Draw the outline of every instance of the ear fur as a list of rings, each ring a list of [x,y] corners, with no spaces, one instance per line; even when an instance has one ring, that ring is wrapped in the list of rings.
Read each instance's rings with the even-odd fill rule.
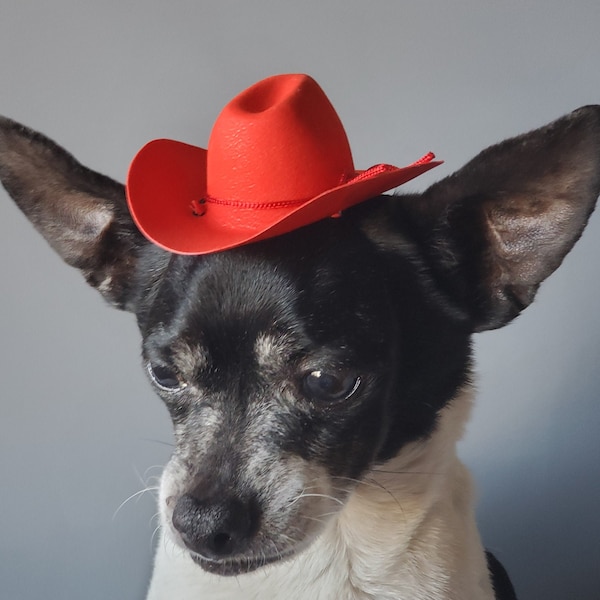
[[[139,249],[147,244],[133,223],[126,208],[124,187],[111,179],[84,167],[62,148],[44,136],[8,119],[0,117],[0,180],[20,208],[49,243],[68,264],[81,270],[89,283],[100,291],[109,302],[120,308],[128,308],[130,283],[137,259]]]
[[[500,327],[510,321],[532,302],[541,282],[555,270],[580,236],[593,210],[600,191],[600,106],[586,106],[546,126],[486,149],[456,173],[434,185],[419,198],[411,197],[394,199],[391,210],[392,227],[415,241],[437,288],[466,314],[472,330],[478,331]]]

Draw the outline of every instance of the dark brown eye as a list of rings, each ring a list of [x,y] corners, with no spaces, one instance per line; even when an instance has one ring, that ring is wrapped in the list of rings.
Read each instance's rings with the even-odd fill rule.
[[[312,399],[320,401],[332,401],[346,399],[353,395],[358,388],[361,382],[360,377],[353,375],[344,375],[328,373],[320,370],[315,370],[308,373],[303,377],[302,384],[303,391],[305,395]]]
[[[181,382],[176,373],[171,369],[167,367],[159,365],[153,365],[149,363],[147,369],[150,376],[155,385],[164,391],[175,392],[180,391],[187,386],[185,383]]]

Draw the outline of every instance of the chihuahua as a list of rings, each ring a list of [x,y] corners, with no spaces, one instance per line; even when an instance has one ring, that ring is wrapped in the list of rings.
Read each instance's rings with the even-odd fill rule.
[[[600,192],[600,106],[585,106],[546,126],[488,148],[461,169],[420,194],[378,196],[344,210],[339,218],[327,218],[272,238],[205,255],[176,254],[153,244],[140,233],[128,211],[124,186],[79,164],[71,155],[46,137],[6,118],[0,119],[0,177],[9,194],[51,246],[115,307],[135,313],[143,341],[143,365],[154,388],[167,407],[174,426],[175,448],[161,479],[159,502],[162,528],[148,600],[368,600],[510,600],[517,597],[502,565],[483,548],[475,523],[471,478],[455,452],[472,404],[471,334],[504,326],[532,302],[540,285],[559,265],[581,235]]]

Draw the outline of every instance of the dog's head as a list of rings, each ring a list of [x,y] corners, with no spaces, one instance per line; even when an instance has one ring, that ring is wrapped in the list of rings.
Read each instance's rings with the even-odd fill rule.
[[[426,439],[435,429],[439,414],[468,380],[470,334],[507,323],[532,301],[541,282],[558,266],[583,230],[600,190],[600,107],[587,107],[536,131],[489,148],[456,173],[418,196],[378,197],[344,212],[343,217],[324,220],[280,237],[220,253],[194,257],[169,254],[146,241],[136,229],[126,209],[122,185],[85,168],[48,139],[8,120],[0,120],[0,174],[5,187],[51,245],[115,306],[135,313],[142,333],[144,366],[154,387],[167,406],[174,425],[176,446],[160,487],[163,521],[174,540],[191,551],[193,558],[208,571],[234,575],[294,554],[309,544],[346,501],[355,486],[373,466],[394,457],[410,442]]]

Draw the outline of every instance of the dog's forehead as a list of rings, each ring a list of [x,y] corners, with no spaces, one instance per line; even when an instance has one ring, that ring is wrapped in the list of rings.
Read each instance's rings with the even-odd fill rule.
[[[294,310],[312,310],[317,308],[310,303],[322,304],[331,293],[330,287],[352,278],[348,263],[353,266],[358,258],[352,255],[352,243],[348,246],[341,244],[334,229],[325,229],[330,235],[310,236],[314,229],[309,227],[305,231],[228,251],[200,257],[177,257],[164,279],[167,285],[164,291],[171,298],[172,310],[179,313],[201,312],[215,318],[220,315],[229,320],[240,318],[252,321],[262,317],[278,322],[288,320]]]
[[[261,330],[278,326],[288,327],[293,319],[298,292],[296,284],[293,279],[280,263],[242,253],[229,254],[225,253],[204,261],[195,272],[193,287],[183,310],[193,322],[217,321],[222,326],[229,324],[242,324],[245,329]]]
[[[377,269],[368,251],[358,251],[356,237],[345,228],[322,225],[262,243],[216,254],[198,257],[174,257],[155,300],[146,336],[146,346],[161,347],[172,353],[178,348],[189,348],[188,356],[210,355],[212,361],[232,363],[249,357],[257,364],[284,360],[293,354],[319,347],[352,348],[365,347],[371,338],[381,341],[387,335],[382,325],[384,294],[379,287],[383,284],[376,274]]]
[[[298,289],[295,282],[280,262],[238,251],[205,257],[174,257],[153,302],[144,338],[147,348],[163,348],[173,355],[186,356],[183,360],[204,363],[208,354],[225,353],[232,357],[245,347],[265,348],[266,339],[288,340],[295,331],[301,335],[300,321],[297,316]]]

